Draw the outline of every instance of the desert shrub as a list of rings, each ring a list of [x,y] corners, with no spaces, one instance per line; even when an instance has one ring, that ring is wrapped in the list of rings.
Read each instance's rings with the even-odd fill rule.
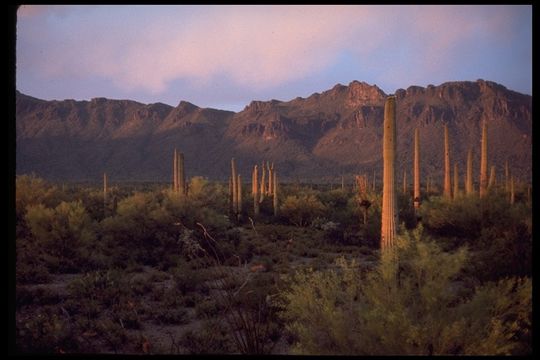
[[[52,271],[67,272],[74,272],[87,267],[88,263],[84,255],[84,251],[92,247],[95,240],[95,234],[93,224],[84,207],[80,201],[67,203],[62,201],[55,209],[50,209],[40,204],[28,206],[25,219],[32,235],[31,243],[32,241],[36,247],[42,248],[43,255],[49,255],[41,257],[47,265]]]
[[[439,246],[423,237],[421,226],[411,234],[407,233],[398,238],[396,253],[387,253],[375,269],[362,273],[355,261],[338,260],[339,269],[315,272],[309,269],[295,274],[291,279],[290,286],[284,293],[284,316],[288,328],[297,340],[293,348],[295,352],[310,354],[379,355],[413,355],[457,354],[506,355],[527,351],[530,347],[531,311],[531,279],[512,278],[488,284],[469,291],[460,290],[457,280],[467,259],[467,253],[463,248],[454,253],[445,253]]]
[[[300,195],[292,195],[285,198],[280,208],[280,214],[287,219],[293,224],[297,226],[308,226],[314,219],[323,215],[325,210],[324,205],[313,195],[306,195],[302,194]]]
[[[33,316],[24,321],[17,322],[16,329],[17,332],[16,343],[17,350],[24,353],[51,353],[72,352],[78,350],[78,343],[76,338],[73,333],[73,329],[68,319],[55,308],[47,307],[41,309]]]
[[[516,223],[505,229],[495,228],[489,228],[483,229],[481,235],[474,244],[474,250],[471,260],[466,268],[471,276],[482,281],[494,281],[505,277],[518,276],[532,276],[532,234],[531,229],[522,221]]]

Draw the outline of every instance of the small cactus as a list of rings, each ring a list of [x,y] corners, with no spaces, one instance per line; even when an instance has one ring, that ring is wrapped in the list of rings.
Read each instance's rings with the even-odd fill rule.
[[[176,193],[178,188],[178,163],[177,154],[177,150],[175,147],[173,155],[173,187],[172,189],[174,193]]]
[[[178,174],[177,176],[178,180],[178,185],[177,192],[182,195],[186,195],[186,185],[184,167],[184,157],[183,153],[180,152],[177,157],[178,165],[177,164]]]
[[[383,151],[383,189],[382,206],[381,229],[381,249],[384,251],[393,248],[396,235],[398,220],[397,204],[395,167],[396,161],[396,111],[395,96],[389,96],[386,100],[384,110]]]

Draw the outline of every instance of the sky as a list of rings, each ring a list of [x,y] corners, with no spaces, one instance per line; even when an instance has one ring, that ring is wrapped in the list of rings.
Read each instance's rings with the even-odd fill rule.
[[[346,85],[355,80],[378,86],[387,94],[412,85],[424,86],[451,81],[492,80],[518,92],[532,95],[532,5],[463,5],[457,6],[427,5],[264,5],[192,5],[154,6],[132,5],[23,5],[17,10],[16,87],[21,93],[47,100],[89,100],[95,97],[135,100],[146,104],[160,102],[175,106],[182,100],[204,107],[240,111],[253,100],[289,100],[328,90],[338,83]]]

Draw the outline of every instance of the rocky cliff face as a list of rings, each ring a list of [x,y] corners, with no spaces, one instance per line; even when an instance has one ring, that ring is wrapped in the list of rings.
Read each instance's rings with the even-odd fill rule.
[[[310,179],[317,181],[337,181],[342,174],[375,173],[382,175],[382,127],[385,93],[376,86],[353,80],[348,86],[338,84],[329,90],[289,101],[253,101],[239,113],[210,109],[204,109],[183,101],[175,108],[160,103],[147,105],[125,100],[93,99],[89,101],[44,101],[17,93],[16,113],[17,173],[32,172],[53,180],[98,180],[101,173],[106,170],[112,179],[127,180],[168,181],[171,176],[172,151],[175,146],[184,153],[188,176],[201,175],[224,180],[228,174],[228,166],[231,156],[236,158],[240,173],[248,174],[252,165],[265,159],[276,162],[280,169],[280,177],[285,180]],[[425,88],[416,86],[396,90],[399,174],[405,169],[410,174],[412,167],[413,134],[416,127],[420,128],[422,176],[431,175],[436,181],[442,178],[443,140],[443,124],[448,124],[451,147],[451,162],[457,161],[464,171],[467,149],[473,147],[475,178],[478,178],[481,123],[485,119],[488,125],[488,162],[497,166],[497,177],[502,180],[504,163],[507,159],[514,173],[523,179],[530,179],[532,171],[532,97],[511,91],[491,81],[479,80],[475,82],[450,82]]]

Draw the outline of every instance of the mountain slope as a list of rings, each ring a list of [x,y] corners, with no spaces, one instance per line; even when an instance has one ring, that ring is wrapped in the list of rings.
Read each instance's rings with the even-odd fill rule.
[[[16,92],[17,173],[33,172],[52,180],[99,181],[101,172],[108,171],[111,179],[126,180],[169,181],[173,147],[185,153],[186,168],[189,176],[200,175],[222,180],[228,176],[230,158],[235,156],[241,174],[247,179],[253,164],[268,160],[276,162],[282,180],[311,179],[315,181],[337,181],[341,174],[376,173],[380,179],[382,168],[382,124],[385,93],[376,86],[353,80],[348,86],[338,84],[329,90],[289,101],[253,101],[239,113],[212,109],[203,109],[182,100],[176,108],[160,103],[147,105],[125,100],[93,99],[89,101],[44,101]],[[488,125],[488,162],[497,166],[498,179],[502,179],[504,162],[508,160],[514,174],[523,179],[530,179],[532,171],[532,97],[514,92],[490,81],[479,80],[475,82],[450,82],[425,88],[414,86],[396,91],[397,109],[399,179],[404,168],[410,174],[412,163],[412,140],[415,127],[420,127],[422,176],[430,175],[437,181],[442,178],[442,154],[443,124],[448,124],[451,147],[451,162],[457,162],[463,177],[467,150],[473,147],[475,178],[478,177],[481,125],[484,118]]]

